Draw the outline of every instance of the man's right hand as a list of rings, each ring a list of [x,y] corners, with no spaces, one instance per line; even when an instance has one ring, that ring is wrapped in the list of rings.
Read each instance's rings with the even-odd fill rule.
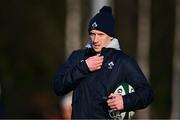
[[[101,69],[102,63],[103,65],[104,56],[100,56],[100,54],[97,54],[97,55],[90,57],[87,59],[85,61],[90,71],[94,71],[100,69]]]

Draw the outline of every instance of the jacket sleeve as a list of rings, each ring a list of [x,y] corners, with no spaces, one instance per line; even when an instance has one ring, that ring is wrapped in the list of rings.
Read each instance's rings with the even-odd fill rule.
[[[54,80],[53,81],[53,86],[55,93],[59,96],[60,96],[64,95],[74,89],[87,74],[89,71],[87,65],[84,60],[79,61],[79,52],[76,51],[72,53],[66,62],[62,65],[61,65],[59,70],[58,71],[57,75],[56,75]]]
[[[150,84],[145,77],[138,65],[133,59],[129,58],[128,59],[124,61],[124,70],[125,78],[128,83],[134,87],[135,91],[135,92],[128,94],[124,96],[123,95],[124,109],[126,111],[128,111],[142,109],[146,107],[152,102],[153,98],[153,91],[150,85]]]

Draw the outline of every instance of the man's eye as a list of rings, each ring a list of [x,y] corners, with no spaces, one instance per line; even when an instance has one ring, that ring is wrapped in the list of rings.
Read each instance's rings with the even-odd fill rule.
[[[90,35],[94,35],[94,33],[90,33]]]
[[[97,34],[102,37],[103,36],[105,35],[103,34]]]

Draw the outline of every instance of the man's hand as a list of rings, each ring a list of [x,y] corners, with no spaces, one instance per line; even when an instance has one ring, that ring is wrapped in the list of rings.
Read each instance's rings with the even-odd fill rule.
[[[97,55],[90,57],[87,59],[85,61],[90,71],[94,71],[100,69],[102,65],[104,57],[102,55],[101,57],[99,53],[98,55]]]
[[[124,109],[123,100],[122,96],[118,94],[115,94],[111,93],[109,97],[108,95],[108,98],[107,103],[110,108],[114,110],[123,110]]]

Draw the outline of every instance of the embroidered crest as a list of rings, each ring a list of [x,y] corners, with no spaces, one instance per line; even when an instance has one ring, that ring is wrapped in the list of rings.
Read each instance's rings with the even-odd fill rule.
[[[112,69],[114,65],[113,61],[112,61],[108,63],[108,69]]]
[[[98,26],[96,22],[95,21],[92,25],[93,28],[96,28]]]

